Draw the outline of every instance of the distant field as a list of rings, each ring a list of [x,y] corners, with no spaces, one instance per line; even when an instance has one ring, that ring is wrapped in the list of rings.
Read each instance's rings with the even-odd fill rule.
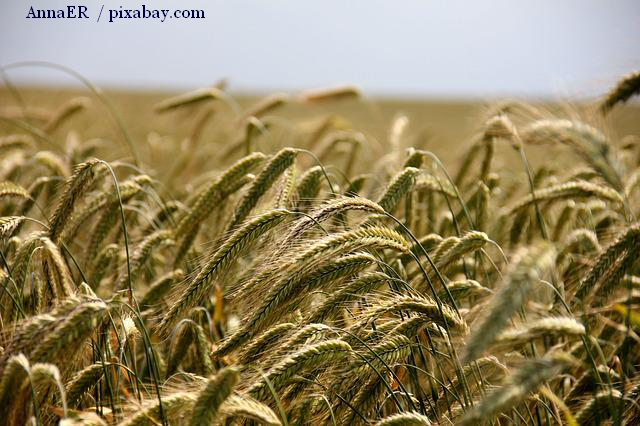
[[[405,137],[409,145],[423,147],[433,151],[447,163],[458,160],[470,143],[472,136],[479,131],[490,107],[503,101],[471,102],[459,101],[372,99],[367,97],[363,100],[340,102],[309,106],[294,102],[277,110],[277,116],[296,123],[312,123],[331,115],[340,116],[351,122],[354,128],[375,138],[374,144],[385,145],[388,139],[390,126],[394,118],[402,113],[410,120]],[[136,141],[144,146],[150,133],[165,136],[176,142],[189,134],[196,118],[190,111],[173,114],[155,114],[152,106],[173,93],[126,92],[107,90],[107,95],[121,115]],[[110,138],[116,145],[122,138],[104,106],[92,96],[89,90],[40,88],[22,88],[20,93],[28,107],[52,113],[65,102],[75,97],[84,96],[91,98],[91,106],[58,131],[58,136],[72,128],[90,137]],[[606,125],[608,130],[617,136],[640,134],[640,122],[637,118],[640,106],[627,106],[624,110],[613,111]],[[586,107],[567,103],[553,104],[539,104],[548,110],[569,115],[579,112],[589,121],[595,115],[585,112]],[[204,129],[202,135],[205,142],[209,134],[215,134],[215,127],[226,119],[225,108],[218,105],[219,117],[211,120]],[[0,104],[5,110],[16,111],[17,103],[7,90],[0,88]],[[257,101],[259,96],[237,96],[237,101],[245,107]],[[601,120],[595,117],[596,124],[601,124]]]

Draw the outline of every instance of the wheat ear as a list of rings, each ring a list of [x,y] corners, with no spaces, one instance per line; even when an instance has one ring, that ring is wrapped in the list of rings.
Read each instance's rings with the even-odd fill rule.
[[[172,305],[160,324],[158,329],[166,331],[183,313],[197,304],[211,289],[211,280],[224,269],[236,258],[240,251],[262,235],[282,222],[290,212],[283,210],[274,210],[252,219],[233,233],[204,263],[195,277],[187,286],[176,302]]]
[[[488,310],[488,314],[484,320],[470,337],[465,349],[463,360],[463,365],[477,358],[487,346],[491,344],[511,317],[521,306],[532,283],[538,280],[540,275],[554,263],[554,252],[551,246],[546,244],[541,244],[527,249],[521,249],[514,258],[502,288],[494,296]]]
[[[633,96],[640,93],[640,72],[636,71],[624,76],[607,95],[600,106],[600,110],[603,114],[607,114],[615,106],[620,103],[624,103]]]
[[[394,414],[386,417],[376,423],[375,426],[429,426],[432,424],[428,417],[418,413],[414,412],[404,412],[402,413]]]
[[[260,199],[282,173],[292,165],[296,157],[298,151],[291,148],[286,148],[277,153],[267,164],[257,177],[234,211],[233,216],[227,227],[227,231],[232,230],[245,219],[250,212],[257,204]]]
[[[261,399],[269,396],[269,388],[272,387],[276,392],[280,389],[297,374],[301,373],[310,368],[315,370],[329,365],[350,356],[352,351],[350,346],[346,343],[340,340],[328,340],[317,344],[308,346],[303,348],[294,354],[275,365],[265,374],[263,378],[251,386],[247,391],[251,395]]]
[[[94,168],[100,161],[94,159],[76,166],[73,173],[67,180],[65,186],[65,190],[50,220],[49,233],[49,238],[55,243],[57,243],[75,207],[77,201],[88,187],[92,180],[94,175]]]
[[[571,301],[573,307],[579,303],[585,304],[585,298],[590,295],[593,290],[600,295],[607,297],[612,289],[618,284],[620,280],[637,259],[636,254],[636,250],[640,241],[640,224],[636,224],[628,228],[623,232],[619,236],[613,243],[609,245],[603,254],[599,256],[596,262],[579,284]],[[599,288],[595,288],[598,284],[603,282]]]
[[[544,358],[530,360],[510,375],[503,386],[487,394],[480,403],[476,405],[463,416],[462,425],[474,425],[483,420],[487,420],[499,413],[506,411],[525,398],[547,380],[555,376],[572,364],[572,360],[565,354],[559,353],[550,355]]]
[[[208,379],[206,386],[199,394],[193,409],[190,424],[192,426],[207,426],[217,419],[219,410],[221,406],[230,395],[239,379],[239,371],[232,367],[228,367],[220,370],[215,375]]]

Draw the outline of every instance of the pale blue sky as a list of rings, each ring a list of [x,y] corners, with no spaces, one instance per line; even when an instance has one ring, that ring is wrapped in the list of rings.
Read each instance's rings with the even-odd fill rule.
[[[232,89],[268,91],[280,89],[290,90],[342,83],[354,83],[370,94],[422,97],[569,96],[598,95],[621,74],[640,67],[640,0],[523,0],[513,1],[323,0],[221,1],[185,0],[83,0],[91,20],[25,19],[30,7],[46,9],[66,7],[70,0],[0,0],[0,64],[24,60],[46,60],[72,67],[103,87],[133,87],[183,89],[205,86],[223,77],[229,77]],[[108,23],[108,8],[140,9],[142,4],[157,9],[204,9],[206,19],[128,20]],[[9,75],[18,81],[71,84],[70,79],[54,70],[12,70]],[[99,23],[97,17],[103,2],[105,7]]]

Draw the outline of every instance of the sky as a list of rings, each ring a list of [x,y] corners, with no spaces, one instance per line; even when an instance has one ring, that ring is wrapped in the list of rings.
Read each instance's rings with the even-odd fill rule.
[[[224,0],[83,0],[89,19],[26,19],[30,9],[60,9],[74,3],[70,0],[0,0],[0,65],[30,60],[48,61],[70,67],[101,87],[185,90],[209,85],[224,77],[235,91],[294,90],[340,84],[355,84],[368,94],[420,98],[485,98],[509,96],[548,98],[598,96],[623,74],[640,68],[640,0],[520,0],[516,1],[346,0]],[[143,4],[148,9],[204,10],[204,19],[117,19],[109,23],[109,9],[140,10]],[[69,85],[77,83],[60,71],[30,67],[9,68],[8,77],[20,83]]]

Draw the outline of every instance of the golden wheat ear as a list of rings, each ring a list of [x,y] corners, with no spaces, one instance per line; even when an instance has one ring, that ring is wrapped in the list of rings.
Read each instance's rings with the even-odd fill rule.
[[[218,412],[223,404],[230,396],[240,377],[238,370],[232,367],[228,367],[220,370],[213,376],[209,378],[205,387],[198,396],[193,409],[190,424],[192,426],[209,426],[218,416]]]
[[[301,93],[299,96],[302,101],[312,103],[346,99],[353,98],[359,98],[361,94],[360,90],[354,86],[334,86],[336,87],[331,87],[309,90]]]
[[[497,337],[513,314],[519,309],[524,301],[530,287],[547,269],[553,265],[555,258],[553,247],[547,244],[541,244],[527,249],[521,249],[513,260],[502,287],[493,297],[486,316],[482,323],[470,337],[466,344],[462,361],[465,364],[479,357],[482,353]]]
[[[428,417],[416,412],[406,412],[391,415],[384,418],[375,424],[377,426],[428,426],[433,425],[431,421]]]
[[[77,97],[71,99],[63,104],[54,114],[44,126],[44,132],[50,134],[60,127],[63,123],[75,115],[89,107],[91,103],[91,99],[84,97]]]
[[[514,406],[528,396],[529,393],[533,392],[546,380],[557,375],[572,365],[574,361],[564,353],[555,353],[542,358],[530,360],[510,375],[502,386],[489,393],[481,402],[465,413],[462,419],[462,425],[474,425],[492,418],[497,413]]]
[[[221,89],[214,87],[205,88],[199,89],[172,97],[164,100],[155,105],[155,112],[161,113],[171,111],[182,107],[194,105],[211,100],[219,100],[225,98],[224,92]]]
[[[629,74],[622,78],[610,91],[600,105],[600,110],[604,116],[609,113],[617,104],[624,103],[632,97],[640,93],[640,70]]]
[[[343,360],[351,355],[351,347],[346,343],[340,340],[329,340],[315,345],[310,345],[306,347],[275,365],[264,375],[262,379],[250,387],[247,391],[249,394],[259,399],[264,399],[270,396],[270,388],[273,388],[276,392],[293,379],[296,375],[305,371],[305,369],[313,369]]]
[[[82,195],[89,186],[94,176],[94,169],[101,161],[94,159],[76,166],[73,173],[67,180],[65,186],[65,190],[61,197],[56,209],[49,221],[49,238],[55,243],[57,243],[68,220],[76,206],[76,202]]]
[[[211,282],[213,278],[227,267],[238,255],[242,250],[258,238],[284,221],[290,212],[283,210],[273,210],[249,221],[238,229],[204,262],[196,276],[191,280],[163,318],[159,326],[159,330],[164,333],[179,320],[182,314],[198,304],[202,299],[212,288]]]

